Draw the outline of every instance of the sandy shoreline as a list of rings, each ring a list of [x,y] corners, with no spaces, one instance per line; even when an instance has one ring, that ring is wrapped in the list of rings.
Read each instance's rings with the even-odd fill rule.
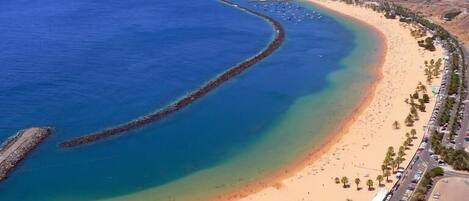
[[[367,95],[352,113],[341,122],[338,128],[304,158],[268,178],[248,185],[235,192],[219,196],[213,200],[251,200],[268,201],[277,200],[281,201],[290,200],[344,200],[348,198],[354,200],[371,200],[377,191],[368,191],[365,187],[366,179],[372,179],[376,183],[376,176],[381,173],[380,167],[388,146],[393,146],[396,150],[401,145],[405,138],[405,133],[412,129],[404,126],[404,120],[410,108],[404,101],[414,91],[419,81],[425,83],[424,69],[423,64],[425,60],[442,58],[443,52],[439,46],[435,52],[425,51],[417,46],[416,40],[410,35],[410,31],[402,26],[397,20],[386,20],[383,16],[368,9],[329,1],[310,0],[315,5],[351,19],[367,26],[376,32],[383,41],[382,52],[383,56],[373,69],[375,79],[372,85],[367,89]],[[413,126],[417,131],[417,136],[420,140],[423,135],[423,127],[428,121],[435,103],[435,98],[430,94],[431,99],[424,113],[419,113],[420,120]],[[341,184],[334,184],[334,177],[348,176],[352,188],[343,189]],[[353,181],[356,177],[360,178],[363,190],[357,191]],[[393,129],[391,125],[395,120],[399,121],[402,128],[398,130]],[[404,158],[409,159],[417,149],[414,145]],[[431,92],[431,86],[436,86],[440,84],[439,79],[435,79],[431,85],[427,85],[427,89]],[[386,183],[385,188],[389,189],[393,183]],[[410,160],[406,160],[401,166],[405,166]],[[390,179],[395,180],[393,174]]]

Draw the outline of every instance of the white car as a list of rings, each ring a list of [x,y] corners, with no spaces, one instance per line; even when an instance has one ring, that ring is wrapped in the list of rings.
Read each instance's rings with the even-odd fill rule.
[[[397,172],[402,174],[405,170],[403,167],[399,167],[397,170]]]
[[[399,179],[402,177],[402,173],[400,172],[399,171],[396,175],[396,178]]]

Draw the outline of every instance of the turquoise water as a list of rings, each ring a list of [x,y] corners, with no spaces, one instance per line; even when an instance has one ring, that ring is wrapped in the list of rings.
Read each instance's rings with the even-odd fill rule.
[[[15,201],[124,199],[129,200],[166,200],[170,197],[191,200],[203,200],[210,195],[231,190],[252,180],[264,177],[301,156],[334,127],[364,96],[364,89],[373,80],[368,65],[374,61],[368,58],[377,51],[375,36],[365,27],[302,3],[294,3],[302,10],[321,12],[323,17],[296,22],[244,1],[237,1],[273,16],[285,26],[287,35],[284,45],[271,56],[192,105],[162,121],[124,136],[69,150],[58,149],[57,144],[66,139],[124,122],[159,108],[182,96],[221,72],[261,50],[272,39],[273,29],[261,19],[214,1],[168,1],[158,0],[61,2],[53,0],[26,2],[9,0],[0,2],[0,36],[4,42],[0,43],[0,110],[3,115],[0,121],[0,138],[5,138],[24,127],[48,125],[55,128],[54,135],[17,168],[8,180],[0,184],[0,200]]]

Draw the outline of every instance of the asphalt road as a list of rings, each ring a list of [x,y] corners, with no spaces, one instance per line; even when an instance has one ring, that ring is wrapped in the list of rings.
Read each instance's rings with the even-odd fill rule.
[[[399,201],[403,199],[406,192],[412,184],[412,183],[417,184],[414,179],[415,175],[419,172],[423,175],[427,169],[431,169],[437,166],[437,162],[431,157],[428,151],[428,144],[423,151],[418,151],[416,155],[413,159],[404,173],[403,177],[402,177],[393,190],[393,194],[390,200],[393,201]]]
[[[466,98],[463,118],[461,126],[461,128],[458,135],[455,140],[456,142],[456,148],[467,148],[469,144],[464,138],[465,138],[465,134],[468,133],[469,125],[469,95],[467,95]],[[466,58],[466,64],[469,60],[469,49],[464,44],[463,48],[464,54]],[[466,71],[466,83],[468,83],[469,85],[469,69],[467,70]]]

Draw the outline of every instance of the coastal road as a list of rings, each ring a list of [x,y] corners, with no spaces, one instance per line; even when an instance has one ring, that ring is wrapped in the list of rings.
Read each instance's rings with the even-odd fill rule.
[[[458,135],[455,140],[456,140],[456,148],[467,148],[469,144],[464,138],[469,128],[469,99],[469,95],[466,96],[464,112],[462,121],[461,128]],[[463,51],[465,56],[466,66],[469,66],[468,64],[469,60],[469,48],[465,45],[463,45]],[[469,70],[466,70],[466,83],[469,83]],[[468,91],[468,89],[465,90]]]
[[[395,201],[405,200],[404,197],[406,191],[413,190],[410,186],[415,184],[414,176],[419,172],[425,173],[425,169],[429,170],[433,168],[438,167],[438,162],[430,156],[429,148],[430,144],[426,144],[428,145],[422,150],[418,151],[410,164],[404,173],[403,177],[398,182],[392,190],[393,194],[390,200]],[[465,135],[469,127],[469,106],[465,106],[463,116],[461,128],[458,135],[456,139],[456,148],[461,148],[465,147],[469,143],[464,140]],[[460,172],[453,171],[447,167],[443,167],[445,170],[445,176],[436,179],[438,180],[443,178],[456,176],[458,177],[469,178],[469,174]],[[469,61],[469,49],[464,46],[464,53],[466,58],[466,62]],[[466,71],[466,79],[469,79],[469,71]],[[430,195],[431,189],[427,195],[427,199]],[[469,104],[469,100],[467,100],[465,104]],[[451,115],[458,115],[455,113]]]
[[[433,159],[432,159],[428,151],[428,144],[423,151],[417,151],[415,156],[410,163],[408,167],[401,178],[392,190],[393,192],[392,196],[390,200],[393,201],[401,201],[404,196],[409,189],[410,185],[415,185],[417,184],[414,178],[417,173],[424,174],[425,170],[433,168],[437,166],[437,162]]]

